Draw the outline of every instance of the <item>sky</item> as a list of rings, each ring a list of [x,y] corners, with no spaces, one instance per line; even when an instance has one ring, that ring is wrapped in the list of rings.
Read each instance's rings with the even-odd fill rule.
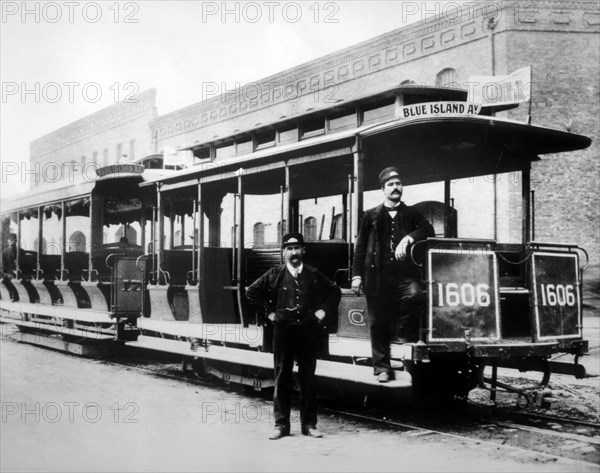
[[[421,1],[260,1],[253,2],[188,1],[80,1],[48,2],[1,1],[0,38],[0,74],[2,89],[0,117],[0,159],[2,170],[0,197],[5,198],[27,190],[12,174],[16,164],[19,170],[26,169],[31,141],[144,90],[156,87],[158,114],[164,114],[201,101],[209,90],[231,90],[237,85],[243,85],[417,21],[456,11],[461,2]]]

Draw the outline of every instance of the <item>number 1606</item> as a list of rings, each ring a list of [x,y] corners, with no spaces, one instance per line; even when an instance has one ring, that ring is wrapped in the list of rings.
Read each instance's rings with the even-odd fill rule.
[[[576,301],[575,290],[574,285],[550,284],[540,284],[540,290],[542,301],[542,305],[547,306],[574,306]]]

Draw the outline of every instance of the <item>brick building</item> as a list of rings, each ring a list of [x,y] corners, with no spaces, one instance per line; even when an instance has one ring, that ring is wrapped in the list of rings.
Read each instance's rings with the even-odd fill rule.
[[[156,103],[156,89],[151,89],[137,95],[126,102],[117,103],[37,139],[30,144],[30,169],[36,169],[35,178],[31,180],[32,187],[44,185],[61,185],[86,180],[95,179],[95,168],[124,161],[132,161],[151,154],[149,122],[157,116]]]
[[[347,101],[406,83],[468,88],[470,77],[476,75],[504,75],[526,66],[532,67],[531,105],[500,113],[514,119],[551,127],[569,130],[592,137],[592,147],[582,151],[545,156],[533,170],[532,188],[535,193],[535,239],[543,241],[575,242],[587,249],[594,265],[600,263],[600,201],[597,190],[600,183],[599,137],[600,9],[596,1],[547,1],[534,2],[494,2],[469,5],[461,11],[456,10],[398,29],[274,75],[209,100],[160,116],[152,115],[154,91],[150,92],[145,112],[129,123],[134,131],[121,137],[121,127],[71,134],[68,130],[81,128],[78,122],[32,143],[32,161],[41,162],[72,155],[74,160],[92,160],[95,152],[99,163],[107,148],[111,156],[126,154],[128,160],[155,153],[169,153],[174,149],[192,150],[196,161],[216,161],[253,151],[270,142],[257,131],[269,125],[327,107],[337,102]],[[478,198],[467,204],[475,206],[475,200],[494,199],[497,212],[486,221],[471,221],[465,213],[459,217],[459,226],[470,227],[475,223],[482,228],[481,236],[510,240],[519,233],[519,215],[508,216],[508,211],[520,198],[520,183],[505,178],[493,183],[487,182],[477,188]],[[260,225],[261,231],[279,226],[276,215],[246,218],[248,235]],[[315,215],[306,214],[306,229],[312,233],[322,211],[315,209]],[[415,199],[428,195],[428,190],[417,190]],[[244,140],[230,138],[246,132]],[[131,153],[131,139],[135,139],[135,152]],[[80,122],[94,121],[96,114]],[[150,121],[150,132],[146,134],[146,121]],[[54,142],[58,135],[65,143]]]

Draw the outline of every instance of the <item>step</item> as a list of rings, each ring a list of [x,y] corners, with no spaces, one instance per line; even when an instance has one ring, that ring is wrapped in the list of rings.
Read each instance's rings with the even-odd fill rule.
[[[273,355],[269,353],[213,345],[209,345],[208,349],[201,347],[193,351],[189,342],[183,341],[161,339],[156,337],[140,336],[136,342],[126,342],[127,346],[167,352],[186,356],[268,369],[273,369]],[[378,383],[371,367],[323,360],[317,360],[316,377],[325,379],[350,382],[387,388],[406,388],[412,385],[410,374],[396,371],[397,379],[386,383]],[[297,372],[297,365],[293,368]]]

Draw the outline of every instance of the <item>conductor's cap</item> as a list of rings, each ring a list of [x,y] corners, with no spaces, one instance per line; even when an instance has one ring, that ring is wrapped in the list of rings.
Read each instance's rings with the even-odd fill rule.
[[[395,167],[387,167],[380,172],[378,177],[380,185],[383,186],[387,180],[388,180],[393,177],[397,177],[400,178],[400,174],[398,169]]]
[[[289,233],[285,235],[284,235],[282,239],[282,248],[286,248],[284,247],[292,245],[297,245],[304,246],[304,241],[303,237],[301,233]]]

